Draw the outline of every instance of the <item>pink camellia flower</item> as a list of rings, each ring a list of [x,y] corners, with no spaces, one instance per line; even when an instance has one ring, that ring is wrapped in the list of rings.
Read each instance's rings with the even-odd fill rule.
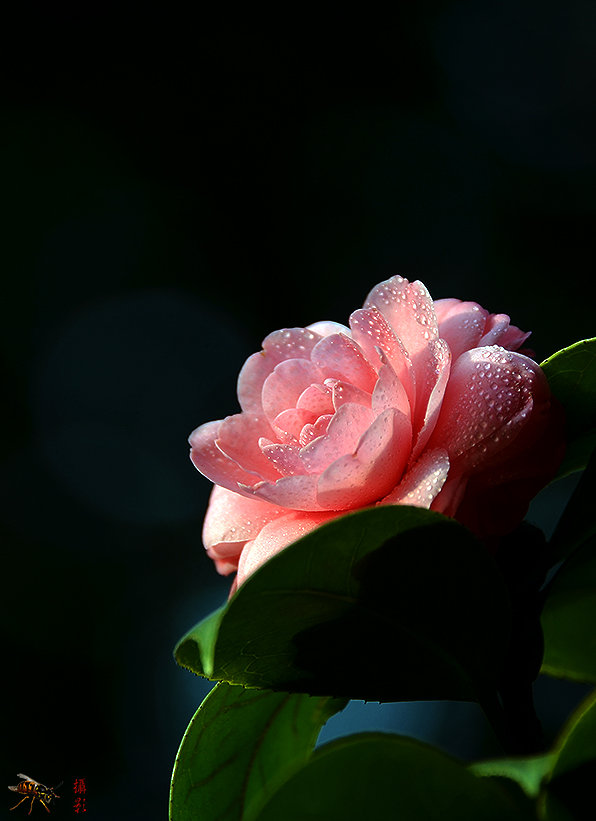
[[[538,364],[518,350],[530,335],[509,324],[509,316],[490,314],[476,303],[450,299],[433,301],[424,285],[396,276],[374,287],[362,307],[351,315],[348,327],[328,322],[273,332],[263,342],[263,350],[248,358],[238,378],[238,397],[243,412],[198,427],[190,436],[191,458],[198,470],[215,483],[204,523],[203,541],[220,574],[238,571],[233,589],[268,558],[315,527],[346,512],[378,504],[407,504],[434,509],[461,521],[483,537],[505,533],[520,522],[533,495],[553,476],[562,455],[562,438],[547,382]]]

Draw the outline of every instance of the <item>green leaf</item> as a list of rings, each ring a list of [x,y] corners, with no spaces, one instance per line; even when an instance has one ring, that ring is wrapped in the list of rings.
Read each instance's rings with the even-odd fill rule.
[[[504,758],[477,762],[469,766],[471,771],[480,776],[508,778],[518,783],[527,795],[531,798],[538,798],[543,782],[549,777],[556,759],[556,753],[547,753],[547,754],[525,758]]]
[[[483,700],[485,693],[494,691],[509,640],[510,614],[506,588],[492,558],[466,529],[442,515],[415,507],[391,506],[360,511],[332,521],[293,544],[265,564],[238,590],[225,607],[196,626],[180,642],[175,652],[178,663],[203,676],[255,687],[382,701],[438,699]]]
[[[529,798],[536,799],[536,810],[541,821],[593,821],[596,802],[596,690],[580,705],[561,733],[552,751],[543,755],[526,758],[502,759],[474,763],[468,768],[479,776],[510,779],[520,785]]]
[[[191,721],[180,746],[173,773],[170,800],[170,821],[250,821],[258,817],[260,810],[281,784],[305,764],[310,756],[321,728],[330,716],[345,706],[345,702],[326,698],[312,698],[305,695],[249,690],[221,683],[210,692]]]
[[[561,736],[556,747],[556,759],[546,791],[540,804],[541,817],[549,821],[580,821],[594,818],[594,808],[596,804],[596,691],[580,705]]]
[[[580,480],[571,497],[550,540],[550,551],[553,561],[564,558],[584,543],[596,537],[596,517],[594,513],[594,500],[596,496],[596,452],[594,452],[581,476]]]
[[[592,536],[572,554],[562,566],[548,587],[547,594],[541,616],[541,620],[544,637],[544,655],[542,671],[550,675],[579,681],[596,683],[596,537]]]
[[[546,375],[552,392],[565,409],[568,443],[567,452],[557,475],[562,476],[584,468],[596,444],[596,338],[591,338],[574,344],[557,352],[545,360],[541,365]]]
[[[258,821],[305,821],[317,819],[328,821],[361,821],[365,819],[399,819],[403,821],[504,821],[529,821],[533,816],[526,802],[517,800],[496,781],[477,777],[464,766],[437,750],[414,740],[388,734],[368,733],[347,737],[319,748],[313,755],[309,763],[286,782],[273,796],[260,815]]]

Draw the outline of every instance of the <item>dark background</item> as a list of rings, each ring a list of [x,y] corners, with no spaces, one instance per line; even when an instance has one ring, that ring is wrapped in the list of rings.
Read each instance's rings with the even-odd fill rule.
[[[171,650],[184,631],[224,600],[228,588],[203,553],[199,534],[210,486],[188,461],[186,438],[195,425],[236,412],[235,381],[241,364],[271,330],[330,318],[344,323],[375,283],[395,273],[424,280],[434,298],[453,296],[475,300],[532,332],[538,359],[593,333],[595,173],[596,5],[588,1],[469,3],[400,3],[389,16],[328,19],[286,8],[284,17],[224,8],[220,15],[172,9],[124,16],[119,8],[89,3],[83,10],[32,8],[27,18],[6,26],[0,109],[3,396],[0,513],[3,556],[4,758],[6,785],[21,771],[48,784],[65,781],[55,817],[72,817],[72,780],[86,778],[88,818],[165,819],[169,778],[179,739],[208,686],[175,665]],[[394,707],[363,720],[431,739],[464,756],[492,747],[473,708],[454,706],[451,713],[426,707]],[[546,682],[538,694],[548,731],[554,732],[574,697]],[[544,508],[551,527],[555,516],[549,496]]]

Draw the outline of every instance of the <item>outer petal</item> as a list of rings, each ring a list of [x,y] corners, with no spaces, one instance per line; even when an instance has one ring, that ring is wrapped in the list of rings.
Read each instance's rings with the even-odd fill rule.
[[[378,503],[382,505],[393,504],[399,504],[412,505],[420,507],[429,508],[443,487],[449,471],[449,460],[447,452],[441,448],[427,452],[413,465],[396,488]]]
[[[406,416],[410,417],[411,411],[407,395],[402,383],[398,378],[393,368],[389,363],[383,351],[382,356],[383,363],[379,370],[379,376],[372,395],[372,409],[375,414],[378,414],[390,407],[397,409]]]
[[[236,578],[236,587],[244,582],[253,572],[270,558],[278,553],[291,543],[307,534],[320,525],[340,514],[334,512],[316,513],[301,513],[291,512],[272,521],[264,526],[253,540],[248,542],[242,552],[238,566],[238,574]]]
[[[259,481],[260,477],[254,473],[243,469],[217,447],[216,441],[222,421],[213,421],[196,428],[188,439],[191,446],[191,459],[196,468],[205,476],[214,483],[233,491],[239,491],[240,482],[247,487]]]
[[[279,478],[281,474],[263,452],[259,445],[259,439],[263,437],[272,439],[274,434],[267,420],[262,416],[246,413],[241,413],[226,418],[221,424],[216,442],[217,447],[247,471],[257,473],[260,478],[270,481],[274,481]]]
[[[252,539],[260,532],[264,525],[284,514],[283,510],[257,499],[245,497],[215,485],[212,491],[203,526],[203,542],[209,556],[214,560],[219,573],[227,575],[237,569],[241,551],[247,540]]]
[[[343,324],[332,321],[320,321],[307,326],[307,329],[323,337],[335,334],[344,334],[347,336],[351,336],[350,329]]]
[[[411,359],[415,376],[416,394],[415,410],[412,415],[416,435],[424,423],[429,399],[437,381],[438,370],[442,354],[441,348],[437,348],[438,336],[438,328],[432,300],[425,286],[420,282],[410,283],[402,277],[394,277],[374,287],[365,301],[365,308],[375,307],[381,312],[404,345]]]
[[[542,487],[553,478],[564,454],[564,421],[561,409],[555,401],[550,408],[537,402],[531,419],[520,437],[506,450],[501,452],[497,464],[488,463],[485,468],[470,476],[461,499],[454,513],[458,520],[482,537],[499,536],[512,530],[524,517],[530,501]]]
[[[530,332],[525,333],[515,326],[510,325],[510,319],[508,315],[504,314],[491,314],[487,321],[484,333],[477,346],[487,346],[497,344],[509,350],[517,351],[530,335]]]
[[[417,371],[420,359],[426,361],[426,351],[429,340],[438,339],[438,328],[432,300],[425,286],[419,281],[411,283],[398,275],[375,286],[364,303],[365,308],[375,307],[384,316],[395,333],[403,343]]]
[[[429,447],[445,447],[457,472],[470,470],[487,463],[512,442],[527,425],[534,405],[548,402],[550,393],[544,376],[538,365],[523,355],[506,351],[494,345],[488,348],[478,348],[460,355],[454,366],[446,390],[439,418],[429,443]]]
[[[434,301],[434,307],[438,323],[440,337],[446,341],[449,346],[454,360],[458,358],[462,352],[477,347],[485,328],[488,312],[475,302],[466,302],[456,299],[443,299]]]
[[[384,355],[386,359],[393,368],[397,377],[404,387],[412,410],[415,406],[415,381],[412,362],[402,342],[381,312],[373,306],[369,308],[356,310],[350,317],[350,323],[354,339],[360,346],[370,362],[380,365]]]
[[[411,444],[411,426],[409,418],[393,408],[389,408],[377,417],[371,426],[363,435],[354,453],[344,455],[331,464],[320,477],[318,485],[318,499],[322,507],[335,510],[363,507],[385,496],[399,480],[409,456]]]
[[[412,454],[411,461],[416,460],[426,446],[438,419],[450,375],[452,358],[450,350],[445,340],[440,339],[432,342],[432,347],[435,364],[433,376],[434,382],[425,407],[417,409],[418,415],[413,423],[413,428],[417,432]]]

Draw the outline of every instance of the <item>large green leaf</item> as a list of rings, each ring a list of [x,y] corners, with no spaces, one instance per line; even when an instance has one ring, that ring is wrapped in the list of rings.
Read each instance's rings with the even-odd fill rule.
[[[406,505],[363,510],[332,521],[288,547],[260,568],[221,609],[191,630],[178,645],[175,656],[180,664],[205,677],[256,687],[381,701],[437,699],[483,700],[486,693],[494,691],[508,644],[510,625],[509,603],[504,583],[491,557],[466,529],[442,515]]]
[[[284,784],[273,796],[259,816],[259,821],[361,821],[365,819],[398,819],[404,821],[528,821],[534,817],[528,802],[522,796],[516,797],[494,780],[477,777],[461,764],[435,749],[414,740],[388,734],[372,733],[347,737],[319,748],[308,763]]]
[[[496,778],[508,778],[516,782],[530,798],[537,799],[540,793],[544,782],[550,775],[557,757],[556,753],[550,752],[542,755],[527,757],[503,758],[477,762],[469,766],[470,770],[478,775]]]
[[[577,548],[588,541],[596,537],[596,517],[594,507],[594,500],[596,496],[596,451],[591,457],[569,501],[564,510],[550,541],[550,553],[553,563],[568,556]]]
[[[566,560],[549,586],[541,617],[545,648],[542,671],[551,675],[580,681],[596,683],[596,538],[592,536]]]
[[[312,698],[304,695],[252,690],[220,683],[210,692],[191,721],[179,749],[173,773],[170,800],[170,821],[250,821],[258,816],[260,810],[281,784],[306,763],[315,745],[319,731],[328,718],[344,706],[345,702],[327,698]]]
[[[556,759],[546,791],[540,804],[542,818],[552,821],[593,821],[596,814],[596,695],[595,692],[580,706],[564,730],[556,747]]]
[[[559,471],[560,476],[582,469],[586,464],[596,444],[596,338],[591,338],[574,344],[557,352],[545,360],[541,365],[546,375],[553,393],[564,407],[566,417],[568,446],[565,457]]]
[[[510,779],[518,784],[530,798],[536,800],[536,812],[541,821],[591,821],[595,818],[596,794],[596,691],[580,705],[561,732],[552,750],[542,755],[525,758],[507,758],[474,763],[468,769],[480,776],[503,779]]]

